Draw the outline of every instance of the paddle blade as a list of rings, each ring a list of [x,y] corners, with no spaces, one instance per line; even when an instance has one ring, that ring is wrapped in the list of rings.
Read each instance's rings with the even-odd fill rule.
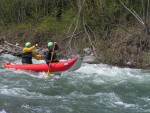
[[[50,77],[50,73],[51,75],[50,70],[48,70],[48,72],[46,74],[47,77]]]

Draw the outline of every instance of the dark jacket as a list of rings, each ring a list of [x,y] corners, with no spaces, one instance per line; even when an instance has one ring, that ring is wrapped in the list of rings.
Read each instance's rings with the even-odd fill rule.
[[[28,53],[23,53],[22,56],[22,64],[32,64],[32,52],[26,52]]]
[[[53,50],[52,51],[49,47],[48,49],[49,50],[44,53],[45,62],[48,64],[52,62],[59,62],[56,52],[57,49],[58,51],[59,47],[56,43],[54,50],[54,53]],[[51,57],[52,57],[52,58],[51,59]]]

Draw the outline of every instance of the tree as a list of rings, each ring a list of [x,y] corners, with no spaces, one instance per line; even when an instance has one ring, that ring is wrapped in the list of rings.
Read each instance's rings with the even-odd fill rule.
[[[143,0],[139,1],[141,2],[141,6],[142,8],[140,9],[142,10],[137,13],[131,6],[131,8],[127,7],[125,3],[124,4],[122,0],[119,0],[120,2],[126,10],[128,10],[138,21],[142,24],[144,28],[146,33],[149,34],[150,32],[150,1],[148,0]],[[133,5],[134,5],[138,2],[136,0],[134,3],[133,1]],[[126,0],[126,4],[127,2],[128,1],[130,0]]]

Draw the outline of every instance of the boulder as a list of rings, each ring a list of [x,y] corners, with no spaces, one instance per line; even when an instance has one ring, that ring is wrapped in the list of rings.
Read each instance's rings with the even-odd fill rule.
[[[89,55],[93,54],[93,52],[91,48],[84,48],[83,51],[85,55]]]
[[[96,59],[94,56],[88,55],[90,56],[84,56],[83,62],[90,63],[94,62]]]
[[[4,52],[4,50],[2,49],[0,49],[0,53]]]

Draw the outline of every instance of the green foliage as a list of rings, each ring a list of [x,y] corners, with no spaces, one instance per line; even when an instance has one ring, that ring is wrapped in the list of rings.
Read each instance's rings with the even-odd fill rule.
[[[8,28],[19,29],[23,29],[37,31],[52,31],[59,32],[59,33],[68,29],[68,27],[76,14],[77,15],[79,2],[75,1],[77,0],[72,1],[68,0],[1,0],[0,5],[0,26],[5,26]],[[115,26],[121,23],[123,23],[134,20],[136,18],[132,19],[131,17],[133,17],[122,5],[119,1],[120,0],[87,0],[84,5],[80,4],[82,7],[83,5],[80,19],[81,23],[84,16],[84,20],[92,29],[97,34],[101,36],[102,35],[107,31],[109,33],[114,27]],[[139,14],[142,12],[141,5],[141,1],[133,0],[122,0],[122,2],[130,8],[133,9]],[[81,28],[80,26],[77,28]]]
[[[24,30],[29,31],[33,29],[33,28],[31,24],[32,23],[28,23],[24,22],[25,23],[14,24],[10,24],[9,28],[15,30],[19,30],[17,31],[21,30],[19,31]]]
[[[75,14],[73,13],[75,12],[70,11],[66,11],[63,15],[62,13],[62,17],[61,21],[57,21],[56,17],[55,16],[55,12],[51,14],[53,15],[46,16],[42,18],[41,17],[41,22],[40,19],[38,23],[36,23],[29,19],[30,20],[27,20],[24,22],[16,24],[17,23],[10,23],[9,25],[9,29],[11,29],[17,31],[22,31],[22,30],[26,31],[39,32],[43,32],[48,31],[58,33],[63,33],[67,31],[68,29],[68,27],[71,23],[73,19]],[[6,27],[3,26],[2,28],[2,26],[0,28],[2,29]]]
[[[119,20],[118,16],[119,10],[119,4],[113,0],[100,0],[98,1],[88,0],[84,8],[84,15],[87,22],[92,28],[94,30],[98,33],[101,34],[108,28],[112,26],[112,24],[114,24]]]
[[[150,59],[150,52],[144,52],[142,56],[142,60],[145,61],[149,61]]]
[[[61,21],[57,21],[56,18],[57,17],[51,16],[47,16],[43,18],[41,22],[38,23],[36,28],[34,29],[37,31],[50,31],[58,33],[63,33],[66,29],[67,31],[67,29],[74,17],[74,15],[73,17],[74,13],[69,11],[65,13],[62,15],[62,17]]]

